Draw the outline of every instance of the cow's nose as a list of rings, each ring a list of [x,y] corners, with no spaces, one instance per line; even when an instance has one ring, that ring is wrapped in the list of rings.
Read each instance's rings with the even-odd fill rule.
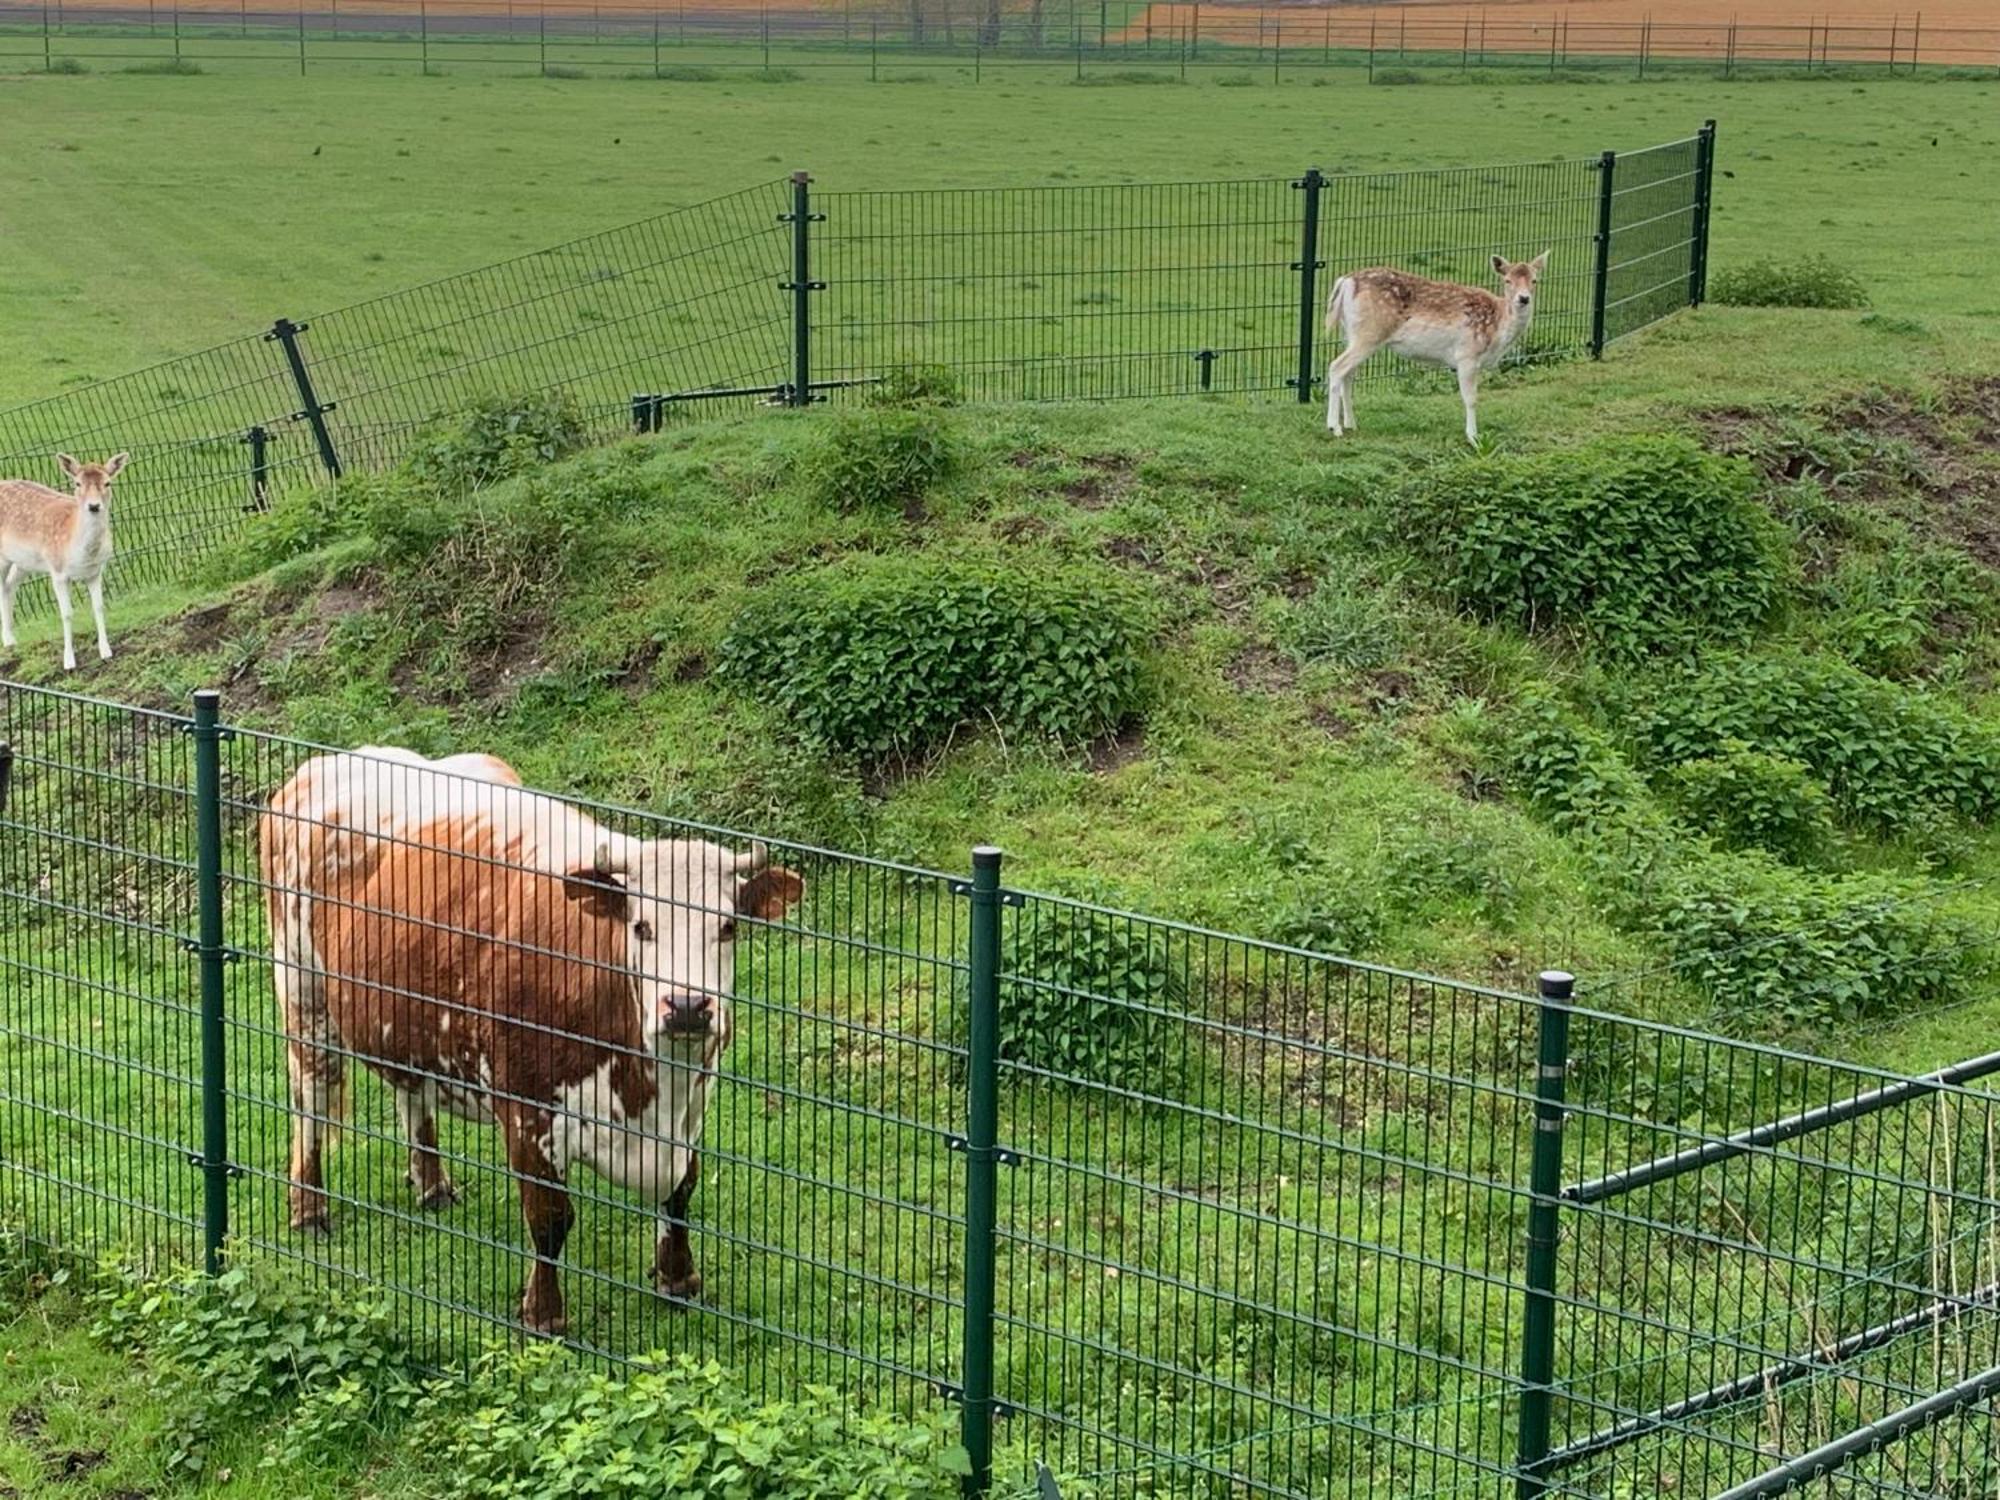
[[[661,1003],[661,1020],[673,1029],[694,1029],[705,1026],[713,1010],[712,998],[706,994],[678,992],[666,994]]]

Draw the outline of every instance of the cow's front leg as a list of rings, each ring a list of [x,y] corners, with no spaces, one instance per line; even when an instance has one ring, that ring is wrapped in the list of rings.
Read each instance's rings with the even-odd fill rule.
[[[435,1113],[439,1087],[432,1079],[400,1079],[394,1091],[397,1112],[410,1147],[407,1178],[416,1194],[419,1207],[426,1210],[443,1208],[456,1201],[458,1195],[444,1168],[438,1148]]]
[[[510,1110],[504,1121],[510,1166],[517,1179],[524,1217],[535,1258],[522,1293],[520,1315],[522,1323],[533,1332],[556,1336],[566,1332],[565,1309],[556,1269],[575,1213],[564,1185],[564,1164],[553,1157],[553,1115],[547,1110]]]
[[[663,1206],[661,1232],[657,1247],[654,1274],[656,1287],[661,1295],[679,1302],[692,1302],[702,1290],[702,1280],[692,1254],[687,1218],[691,1198],[699,1178],[699,1156],[690,1150],[686,1170],[674,1191]]]

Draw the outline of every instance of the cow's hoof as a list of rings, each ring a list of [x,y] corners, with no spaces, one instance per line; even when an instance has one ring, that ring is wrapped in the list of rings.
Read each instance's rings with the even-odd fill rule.
[[[692,1272],[680,1277],[656,1277],[655,1283],[657,1292],[671,1303],[690,1304],[698,1300],[703,1287],[703,1282],[699,1272]]]
[[[291,1227],[296,1232],[320,1239],[330,1238],[331,1234],[330,1222],[324,1214],[293,1218]]]
[[[440,1211],[458,1202],[460,1195],[455,1186],[448,1181],[436,1184],[427,1191],[420,1192],[417,1205],[421,1211]]]
[[[524,1308],[521,1319],[524,1328],[531,1334],[552,1339],[558,1339],[564,1337],[567,1331],[567,1320],[565,1315],[561,1314],[539,1318],[531,1315]]]

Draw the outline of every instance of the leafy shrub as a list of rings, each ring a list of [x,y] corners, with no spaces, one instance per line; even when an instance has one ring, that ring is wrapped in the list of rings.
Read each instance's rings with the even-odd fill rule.
[[[867,388],[863,399],[868,404],[878,406],[930,407],[950,407],[959,405],[963,399],[963,387],[955,372],[947,366],[931,363],[919,363],[893,367],[875,384]]]
[[[128,74],[152,76],[196,76],[205,72],[198,62],[182,57],[172,57],[144,61],[128,65],[121,70]]]
[[[1157,1012],[1179,1012],[1186,1002],[1186,983],[1162,930],[1142,921],[1091,909],[1040,901],[1014,919],[1015,938],[1003,955],[1004,973],[999,1002],[1000,1055],[1003,1059],[1055,1075],[1157,1095],[1172,1088],[1166,1073],[1169,1037],[1182,1030]]]
[[[1698,668],[1663,673],[1644,686],[1630,718],[1632,733],[1652,762],[1664,767],[1715,756],[1733,741],[1801,762],[1824,784],[1844,816],[1884,833],[1907,832],[1922,826],[1939,812],[1981,822],[2000,807],[2000,732],[1925,693],[1873,678],[1845,664],[1799,655],[1759,656],[1723,655]]]
[[[662,68],[655,76],[661,81],[690,82],[715,82],[723,79],[726,74],[715,68],[696,65],[674,65]]]
[[[958,1496],[970,1460],[947,1434],[945,1417],[922,1422],[848,1408],[827,1388],[808,1386],[789,1400],[756,1400],[712,1362],[658,1356],[618,1379],[588,1367],[554,1345],[488,1353],[463,1385],[441,1382],[430,1388],[414,1438],[425,1459],[436,1461],[440,1496],[482,1500],[560,1496],[575,1500],[633,1500],[660,1495],[713,1496],[720,1500],[828,1500],[835,1496],[877,1500],[942,1500]]]
[[[1423,75],[1416,70],[1401,68],[1377,68],[1369,80],[1373,84],[1383,86],[1402,86],[1419,85],[1426,81]]]
[[[1706,291],[1710,301],[1724,305],[1828,309],[1857,309],[1870,305],[1865,286],[1851,271],[1820,254],[1792,261],[1766,258],[1718,271]]]
[[[845,510],[900,507],[921,497],[953,469],[957,453],[945,421],[933,411],[873,405],[832,413],[804,466],[808,491],[822,503]]]
[[[1507,770],[1510,779],[1531,804],[1559,828],[1598,831],[1624,820],[1646,801],[1646,785],[1611,740],[1594,728],[1573,720],[1554,697],[1542,692],[1527,694],[1508,737]]]
[[[52,58],[43,72],[51,75],[78,76],[86,74],[91,70],[80,58],[67,56]]]
[[[1817,633],[1824,642],[1863,670],[1879,676],[1901,677],[1915,674],[1971,621],[1991,619],[1995,614],[1995,589],[1990,577],[1963,553],[1952,549],[1894,546],[1877,555],[1848,553],[1812,590],[1813,601],[1827,611]]]
[[[419,482],[439,492],[468,491],[528,469],[554,462],[582,448],[589,437],[584,415],[572,397],[560,391],[491,394],[476,399],[461,409],[436,415],[416,439],[401,468]]]
[[[983,561],[913,557],[854,559],[766,590],[742,612],[718,651],[717,669],[728,679],[774,704],[809,738],[837,749],[872,754],[917,752],[939,745],[961,726],[991,724],[1001,730],[1075,745],[1115,729],[1138,712],[1143,698],[1143,666],[1151,613],[1128,580],[1094,567],[1028,569]]]
[[[1969,929],[1937,909],[1938,888],[1926,881],[1868,875],[1818,876],[1794,870],[1760,854],[1712,854],[1671,870],[1653,893],[1652,926],[1669,948],[1681,975],[1712,998],[1720,1015],[1753,1017],[1789,1025],[1818,1026],[1884,1015],[1893,1011],[1954,1003],[1967,993]]]
[[[1673,435],[1608,439],[1539,454],[1479,456],[1445,465],[1403,493],[1402,515],[1440,581],[1461,603],[1485,616],[1528,628],[1568,627],[1622,654],[1684,646],[1707,636],[1743,636],[1768,612],[1781,579],[1776,525],[1752,500],[1755,478],[1748,464],[1711,454],[1691,440]]]
[[[271,1456],[274,1462],[326,1456],[392,1417],[415,1411],[421,1387],[416,1359],[400,1336],[387,1299],[376,1296],[329,1297],[324,1288],[280,1280],[272,1274],[234,1266],[213,1280],[189,1271],[158,1278],[111,1270],[91,1292],[95,1335],[117,1349],[145,1351],[151,1378],[177,1410],[167,1468],[181,1475],[200,1473],[213,1440],[226,1425],[287,1415]]]
[[[1806,765],[1797,760],[1754,750],[1740,742],[1728,741],[1716,755],[1676,765],[1671,776],[1674,795],[1688,823],[1729,849],[1759,848],[1796,862],[1810,862],[1827,844],[1833,825],[1831,797]]]

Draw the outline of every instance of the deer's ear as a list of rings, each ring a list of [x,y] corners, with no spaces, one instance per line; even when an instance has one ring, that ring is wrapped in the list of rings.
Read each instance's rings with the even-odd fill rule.
[[[1504,275],[1508,264],[1506,260],[1498,254],[1494,254],[1491,258],[1492,269],[1497,274]]]
[[[58,453],[55,457],[59,467],[65,475],[72,479],[76,479],[79,475],[81,466],[74,457],[66,453]]]
[[[1545,271],[1548,262],[1549,250],[1545,249],[1529,263],[1533,271],[1538,275]]]
[[[114,478],[126,465],[129,461],[129,454],[121,452],[108,459],[104,466],[106,479]]]

